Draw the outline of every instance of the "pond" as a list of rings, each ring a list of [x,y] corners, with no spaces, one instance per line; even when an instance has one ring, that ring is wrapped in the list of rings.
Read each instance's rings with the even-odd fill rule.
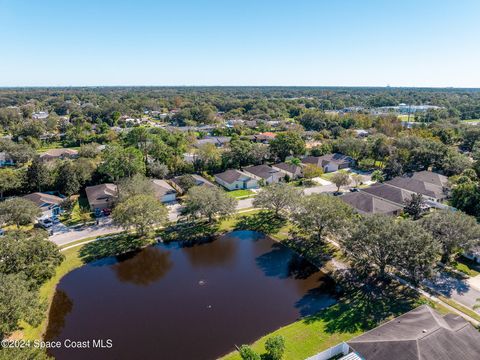
[[[123,256],[106,258],[88,264],[69,273],[59,283],[50,312],[46,340],[59,340],[90,341],[90,349],[53,349],[49,353],[58,359],[181,359],[214,359],[233,350],[235,345],[252,342],[263,335],[332,304],[335,300],[333,280],[283,246],[255,231],[235,231],[211,241],[196,245],[176,243],[160,244]],[[112,348],[92,348],[93,339],[112,339]]]

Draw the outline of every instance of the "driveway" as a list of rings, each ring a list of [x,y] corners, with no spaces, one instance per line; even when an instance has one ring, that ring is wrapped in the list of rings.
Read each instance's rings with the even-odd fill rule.
[[[476,300],[480,298],[480,290],[475,286],[471,286],[468,279],[454,276],[440,270],[434,279],[428,281],[424,281],[424,285],[449,298],[451,298],[464,305],[471,308],[476,304]]]

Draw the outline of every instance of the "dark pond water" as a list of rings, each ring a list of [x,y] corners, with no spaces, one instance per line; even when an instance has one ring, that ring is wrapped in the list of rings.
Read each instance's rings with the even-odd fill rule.
[[[201,359],[214,359],[234,349],[235,344],[249,343],[267,333],[335,302],[333,291],[334,285],[330,279],[297,256],[293,252],[259,233],[248,231],[236,231],[211,242],[193,246],[174,244],[160,244],[126,256],[106,258],[89,264],[71,272],[60,282],[51,310],[47,339],[63,341],[67,339],[74,340],[112,339],[113,347],[109,349],[56,349],[49,352],[58,359]]]

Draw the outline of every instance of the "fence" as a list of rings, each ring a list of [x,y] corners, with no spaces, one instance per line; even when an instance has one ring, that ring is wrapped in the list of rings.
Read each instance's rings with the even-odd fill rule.
[[[344,354],[343,355],[347,354],[349,350],[349,346],[345,343],[344,342],[337,345],[306,359],[307,360],[327,360],[331,358],[340,354]]]

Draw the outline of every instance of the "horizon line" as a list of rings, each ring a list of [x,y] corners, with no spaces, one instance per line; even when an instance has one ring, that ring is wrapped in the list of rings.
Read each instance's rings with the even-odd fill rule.
[[[480,86],[476,87],[463,86],[393,86],[387,85],[383,86],[377,85],[0,85],[0,89],[7,89],[44,88],[42,89],[51,88],[360,88],[393,89],[457,89],[462,90],[466,89],[471,90],[480,90]]]

